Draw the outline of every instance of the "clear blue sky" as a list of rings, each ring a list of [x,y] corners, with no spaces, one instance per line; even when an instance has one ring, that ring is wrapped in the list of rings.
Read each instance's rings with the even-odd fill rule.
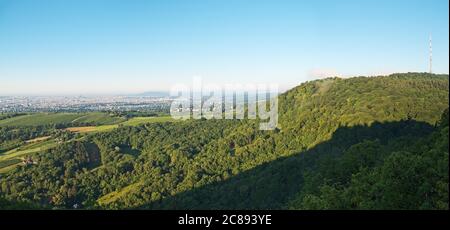
[[[226,83],[277,82],[284,89],[308,80],[333,75],[345,76],[386,74],[394,72],[426,72],[428,68],[428,37],[431,32],[433,39],[434,73],[449,73],[449,0],[328,0],[309,1],[213,0],[152,0],[142,1],[88,0],[65,1],[31,0],[0,0],[0,95],[27,94],[105,94],[165,90],[175,83],[190,83],[193,76],[201,76],[205,82]]]

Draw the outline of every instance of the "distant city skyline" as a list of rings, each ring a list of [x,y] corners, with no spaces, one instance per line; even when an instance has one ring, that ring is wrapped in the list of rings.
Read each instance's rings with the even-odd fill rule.
[[[309,80],[326,77],[371,76],[402,72],[429,72],[429,35],[433,40],[433,73],[449,74],[449,0],[380,0],[338,0],[320,1],[268,0],[256,1],[166,0],[162,1],[76,0],[57,1],[53,0],[0,0],[0,96],[21,95],[127,95],[151,91],[166,92],[175,84],[182,83],[189,84],[194,76],[200,76],[207,82],[222,84],[229,83],[279,83],[281,92]]]

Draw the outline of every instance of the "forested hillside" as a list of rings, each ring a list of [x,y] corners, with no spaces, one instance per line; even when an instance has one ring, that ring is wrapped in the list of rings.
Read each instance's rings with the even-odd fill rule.
[[[35,163],[19,167],[0,176],[0,208],[16,208],[159,209],[448,209],[448,138],[449,76],[418,73],[409,73],[378,77],[334,78],[306,82],[279,96],[279,128],[272,131],[260,131],[256,120],[190,120],[182,122],[151,123],[135,126],[123,126],[108,132],[88,134],[57,145],[34,156]],[[9,142],[14,142],[16,130],[4,129]],[[24,131],[24,135],[35,136]]]

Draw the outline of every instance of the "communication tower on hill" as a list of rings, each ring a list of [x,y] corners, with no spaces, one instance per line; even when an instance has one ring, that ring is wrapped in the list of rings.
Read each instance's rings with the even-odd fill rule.
[[[432,73],[432,37],[430,33],[429,40],[429,73]]]

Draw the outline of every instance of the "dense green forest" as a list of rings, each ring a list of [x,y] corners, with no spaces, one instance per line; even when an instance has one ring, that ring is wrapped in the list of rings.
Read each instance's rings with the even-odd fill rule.
[[[420,73],[409,73],[375,77],[331,78],[303,83],[279,96],[279,128],[272,131],[260,131],[258,120],[193,120],[142,124],[135,126],[120,126],[107,132],[71,135],[58,133],[55,127],[0,127],[0,146],[16,145],[30,138],[48,135],[65,135],[55,146],[33,155],[33,163],[24,165],[0,175],[0,209],[71,209],[75,208],[96,209],[448,209],[448,138],[449,76]]]

